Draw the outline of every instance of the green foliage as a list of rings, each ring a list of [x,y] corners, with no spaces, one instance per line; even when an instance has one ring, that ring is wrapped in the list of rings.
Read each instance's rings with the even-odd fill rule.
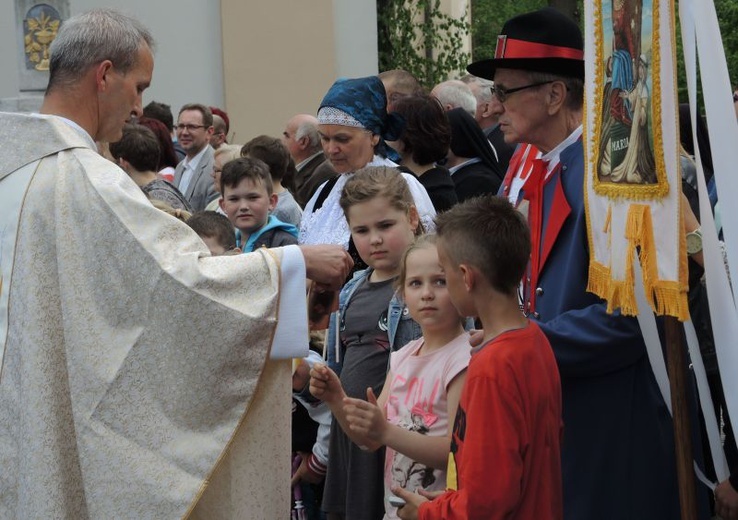
[[[463,51],[463,38],[470,32],[466,14],[460,19],[453,18],[440,10],[440,0],[377,0],[379,59],[379,70],[404,69],[413,74],[428,88],[446,79],[451,75],[462,73],[469,62],[469,54]]]
[[[738,25],[738,4],[733,0],[714,0],[722,40],[731,84],[735,88],[738,83],[738,33],[734,30]],[[687,87],[680,25],[678,20],[676,26],[677,52],[677,77],[679,102],[684,103],[689,102]],[[704,109],[702,102],[702,90],[699,75],[699,62],[698,65],[698,90],[697,97],[699,105],[698,109],[701,113]]]
[[[472,40],[472,62],[493,57],[495,50],[497,37],[500,33],[505,21],[517,15],[538,9],[549,4],[547,0],[517,0],[513,3],[506,0],[471,0],[472,24],[471,28]]]
[[[735,30],[738,25],[738,3],[734,0],[715,0],[715,5],[727,62],[728,70],[732,86],[738,85],[738,31]]]
[[[472,10],[471,32],[472,36],[472,61],[493,57],[497,38],[505,21],[514,16],[540,8],[546,5],[552,5],[566,12],[583,15],[583,0],[518,0],[511,2],[504,0],[471,0]],[[738,2],[734,0],[713,0],[715,5],[732,86],[738,86],[738,33],[735,29],[738,25]],[[688,102],[688,98],[681,38],[681,31],[677,15],[676,33],[677,53],[677,79],[679,102]],[[701,99],[701,88],[698,77],[698,99]]]

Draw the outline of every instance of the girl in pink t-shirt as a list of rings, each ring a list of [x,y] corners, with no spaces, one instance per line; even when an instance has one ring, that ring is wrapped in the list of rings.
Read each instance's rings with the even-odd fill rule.
[[[344,404],[352,439],[372,450],[387,445],[385,469],[385,518],[396,518],[397,508],[390,504],[391,488],[400,487],[412,491],[419,489],[433,491],[446,489],[446,469],[450,448],[451,430],[470,356],[469,335],[463,330],[462,321],[451,302],[446,286],[446,276],[439,263],[434,236],[424,236],[407,250],[403,258],[398,285],[411,316],[422,328],[423,336],[391,354],[390,367],[383,390],[378,398],[367,388],[367,401],[345,398]]]

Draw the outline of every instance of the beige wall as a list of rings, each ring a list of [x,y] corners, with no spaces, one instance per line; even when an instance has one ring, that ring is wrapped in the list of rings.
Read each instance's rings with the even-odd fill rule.
[[[241,0],[221,0],[222,47],[225,101],[225,107],[231,120],[232,141],[241,144],[260,134],[280,136],[288,119],[298,113],[315,114],[323,96],[337,77],[376,74],[376,19],[374,2],[363,0],[271,0],[267,2],[245,2]],[[337,18],[344,21],[337,27],[334,22]],[[346,19],[358,13],[359,19]]]
[[[262,133],[279,137],[287,119],[297,113],[314,113],[321,97],[330,85],[335,75],[333,55],[334,40],[331,28],[333,24],[332,3],[323,1],[271,0],[267,2],[244,2],[240,0],[221,0],[221,11],[225,106],[232,123],[231,132],[234,142],[241,144]]]
[[[155,100],[171,104],[175,117],[180,106],[191,101],[223,107],[230,114],[236,143],[242,143],[261,133],[280,136],[286,120],[296,113],[315,113],[324,94],[337,77],[357,77],[377,74],[376,3],[368,0],[222,0],[216,2],[196,0],[70,0],[71,15],[95,7],[115,7],[135,15],[147,25],[157,42],[156,61],[152,86],[144,94],[144,103]],[[0,0],[0,29],[0,64],[4,64],[4,74],[0,75],[0,110],[36,110],[40,105],[42,92],[22,104],[16,65],[18,51],[14,26],[15,14],[14,0]]]

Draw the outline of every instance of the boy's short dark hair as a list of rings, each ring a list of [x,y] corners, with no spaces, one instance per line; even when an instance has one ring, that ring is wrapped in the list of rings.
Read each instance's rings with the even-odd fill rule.
[[[453,207],[436,217],[437,234],[450,258],[456,265],[465,264],[475,267],[495,290],[507,295],[515,294],[528,264],[531,250],[531,242],[529,228],[522,215],[503,197],[487,195],[470,199]]]
[[[193,214],[186,222],[199,236],[209,238],[215,238],[220,246],[221,246],[227,251],[233,250],[237,247],[235,230],[229,219],[225,216],[214,211],[201,211]]]
[[[247,157],[242,157],[228,162],[223,167],[221,174],[221,193],[225,194],[225,187],[235,188],[243,179],[248,179],[256,183],[262,183],[270,197],[273,193],[273,188],[272,179],[267,164],[259,159]]]
[[[134,124],[128,124],[124,125],[121,139],[118,142],[110,143],[109,148],[112,156],[117,160],[121,158],[130,163],[133,168],[140,172],[154,171],[158,171],[159,160],[161,151],[158,139],[154,133],[148,128],[142,125]]]
[[[290,158],[289,151],[279,139],[265,135],[261,135],[246,143],[241,150],[241,155],[259,159],[267,164],[273,181],[281,181],[284,177],[288,167]]]
[[[146,117],[158,120],[164,124],[171,133],[173,130],[173,116],[170,105],[156,101],[152,101],[143,108],[143,115]]]

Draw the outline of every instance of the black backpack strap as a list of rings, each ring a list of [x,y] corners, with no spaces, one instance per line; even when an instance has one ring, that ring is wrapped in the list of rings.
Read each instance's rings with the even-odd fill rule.
[[[312,211],[316,211],[321,208],[324,202],[329,195],[339,178],[339,176],[337,176],[327,181],[327,182],[320,192]]]
[[[336,176],[328,181],[320,191],[314,206],[313,211],[316,211],[321,208],[323,204],[336,184],[340,176]],[[354,267],[346,280],[350,280],[354,273],[360,270],[362,270],[368,267],[360,257],[352,239],[350,237],[348,251],[354,262]]]

